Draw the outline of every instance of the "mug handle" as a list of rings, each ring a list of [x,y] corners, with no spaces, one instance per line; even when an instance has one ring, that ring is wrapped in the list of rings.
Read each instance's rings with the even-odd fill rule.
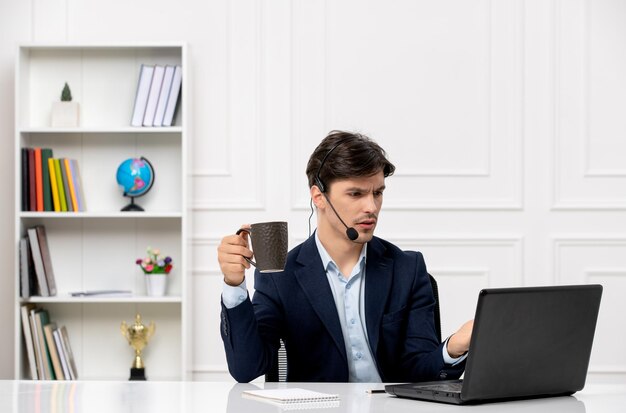
[[[240,228],[236,233],[236,235],[240,235],[241,232],[245,232],[249,235],[251,234],[250,230],[244,228]],[[255,262],[248,258],[244,256],[242,257],[249,263],[255,267],[257,267],[257,265]]]

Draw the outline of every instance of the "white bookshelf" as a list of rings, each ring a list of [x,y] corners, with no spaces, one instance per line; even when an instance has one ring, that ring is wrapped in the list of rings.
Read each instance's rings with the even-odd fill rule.
[[[185,44],[112,45],[22,45],[17,50],[15,97],[16,108],[15,155],[15,280],[15,379],[28,379],[30,375],[25,352],[19,306],[30,302],[48,310],[52,321],[67,328],[77,365],[79,378],[83,380],[127,379],[134,353],[119,330],[122,320],[132,324],[136,313],[140,313],[145,324],[155,321],[157,331],[144,351],[147,380],[180,380],[188,377],[188,314],[186,229],[187,225],[187,186],[185,169],[187,153],[188,82]],[[86,207],[86,212],[30,212],[21,210],[21,151],[23,147],[53,148],[53,158],[77,158],[82,178]],[[140,64],[183,65],[182,98],[174,126],[169,127],[130,127]],[[33,225],[45,225],[58,292],[54,297],[20,298],[19,240]],[[115,177],[118,165],[126,158],[145,156],[155,168],[155,184],[146,195],[134,199],[146,212],[123,212],[119,210],[131,201],[123,196]],[[174,259],[174,269],[170,275],[167,295],[163,297],[146,297],[144,277],[134,260],[145,256],[148,245],[157,248]],[[50,118],[52,103],[59,100],[61,90],[65,82],[69,83],[74,101],[80,103],[80,126],[73,128],[52,128]],[[131,297],[71,297],[70,292],[101,289],[131,290]]]

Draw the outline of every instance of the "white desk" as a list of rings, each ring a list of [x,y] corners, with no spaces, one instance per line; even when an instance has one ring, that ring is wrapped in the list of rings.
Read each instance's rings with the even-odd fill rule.
[[[366,390],[374,387],[367,384],[300,383],[284,384],[271,383],[258,385],[207,382],[67,382],[0,381],[0,413],[67,413],[182,412],[223,413],[275,413],[282,412],[281,408],[265,402],[241,398],[241,390],[257,388],[275,388],[279,386],[299,387],[330,393],[338,393],[341,399],[339,407],[306,410],[312,412],[342,412],[357,413],[380,412],[396,413],[409,412],[458,412],[464,409],[473,413],[490,412],[500,412],[535,413],[540,412],[561,413],[623,413],[626,409],[626,384],[588,384],[584,390],[570,397],[563,397],[487,404],[471,407],[448,405],[400,399],[383,394],[366,394]]]

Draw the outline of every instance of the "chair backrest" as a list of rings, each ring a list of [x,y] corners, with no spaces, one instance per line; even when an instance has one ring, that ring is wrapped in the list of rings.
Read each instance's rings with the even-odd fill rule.
[[[433,276],[429,274],[430,281],[433,294],[435,300],[434,315],[434,320],[435,328],[439,342],[443,341],[442,340],[441,324],[440,311],[440,303],[438,287],[437,282]]]
[[[282,339],[280,339],[280,346],[277,353],[277,357],[274,364],[270,370],[265,374],[265,382],[286,382],[287,368],[287,357],[285,348],[284,343]]]
[[[278,350],[276,361],[270,370],[265,374],[265,382],[286,382],[287,370],[287,356],[284,344],[281,338],[280,342],[280,346]],[[433,276],[429,274],[430,281],[435,301],[434,314],[434,323],[436,332],[439,342],[441,342],[441,330],[440,307],[439,294],[437,282]]]

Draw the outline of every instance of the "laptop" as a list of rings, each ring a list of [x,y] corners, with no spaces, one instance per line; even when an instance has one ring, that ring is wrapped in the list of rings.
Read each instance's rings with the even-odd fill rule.
[[[456,404],[472,404],[488,402],[553,396],[570,395],[582,389],[585,383],[602,293],[602,285],[561,286],[484,289],[479,294],[469,352],[463,380],[386,385],[385,392],[399,397]]]

